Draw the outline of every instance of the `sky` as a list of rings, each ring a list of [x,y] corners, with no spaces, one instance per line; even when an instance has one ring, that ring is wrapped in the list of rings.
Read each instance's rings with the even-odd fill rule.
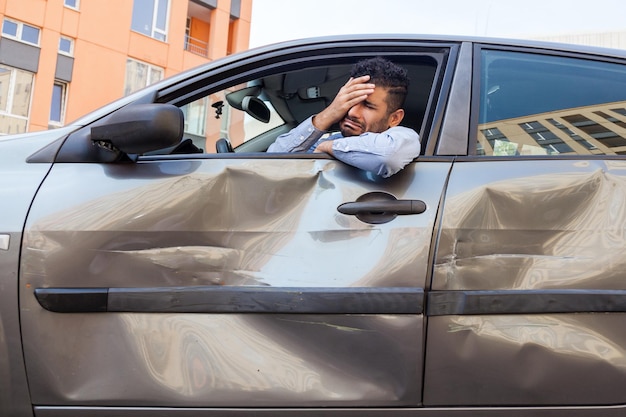
[[[626,0],[620,0],[312,0],[253,0],[250,46],[254,47],[294,39],[319,36],[356,33],[399,33],[469,35],[510,38],[538,38],[547,36],[619,31],[626,31]]]

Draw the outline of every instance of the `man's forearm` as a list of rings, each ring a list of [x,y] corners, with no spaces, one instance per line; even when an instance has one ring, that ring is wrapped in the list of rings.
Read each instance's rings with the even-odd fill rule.
[[[324,133],[322,130],[316,129],[312,122],[312,117],[309,117],[299,125],[287,133],[280,135],[272,145],[268,148],[267,152],[306,152]]]
[[[337,159],[348,164],[384,177],[388,177],[398,172],[420,154],[419,136],[414,130],[403,127],[395,127],[381,133],[368,133],[355,137],[348,137],[320,143],[316,148],[332,155]],[[330,147],[330,152],[324,149]]]

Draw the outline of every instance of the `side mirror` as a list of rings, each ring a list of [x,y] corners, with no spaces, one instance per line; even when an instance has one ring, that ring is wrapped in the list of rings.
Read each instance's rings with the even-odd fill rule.
[[[141,154],[177,145],[182,140],[184,117],[182,111],[177,107],[172,105],[151,103],[134,105],[123,108],[112,114],[104,124],[91,128],[91,141],[101,147],[110,148],[114,151],[120,151],[126,154]]]

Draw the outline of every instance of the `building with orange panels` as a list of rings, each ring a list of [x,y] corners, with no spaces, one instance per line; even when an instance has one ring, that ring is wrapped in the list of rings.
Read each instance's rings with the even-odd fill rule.
[[[2,32],[0,40],[0,135],[43,130],[69,122],[101,106],[163,78],[229,54],[248,49],[253,0],[0,0],[0,17],[2,21]]]

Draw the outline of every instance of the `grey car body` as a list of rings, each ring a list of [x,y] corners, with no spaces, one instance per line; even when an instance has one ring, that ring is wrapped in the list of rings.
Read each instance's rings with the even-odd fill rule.
[[[614,416],[626,414],[626,276],[626,54],[619,51],[507,40],[411,36],[371,35],[301,40],[255,49],[182,73],[109,105],[61,129],[0,139],[0,416],[277,416],[281,415],[378,416]],[[320,154],[272,154],[264,152],[275,138],[329,103],[357,59],[382,55],[407,67],[412,81],[404,124],[420,132],[423,154],[399,173],[385,180]],[[209,124],[219,123],[218,152],[201,150]]]

